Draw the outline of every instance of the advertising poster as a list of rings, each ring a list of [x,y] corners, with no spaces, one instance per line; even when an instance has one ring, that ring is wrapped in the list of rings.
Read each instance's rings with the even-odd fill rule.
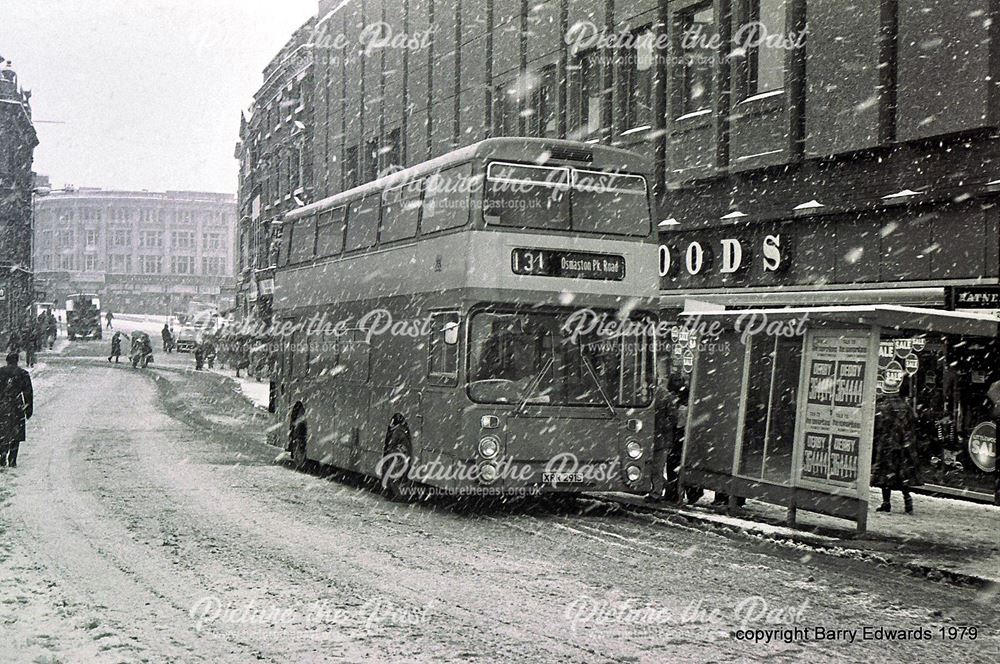
[[[858,478],[866,388],[865,381],[868,374],[868,334],[845,334],[841,336],[816,334],[810,337],[807,347],[808,364],[806,410],[803,422],[802,441],[801,478],[848,487],[856,486]]]

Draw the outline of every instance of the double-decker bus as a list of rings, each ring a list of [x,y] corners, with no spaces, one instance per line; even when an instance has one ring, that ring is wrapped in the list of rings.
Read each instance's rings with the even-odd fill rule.
[[[100,300],[97,294],[89,293],[76,293],[68,296],[66,302],[66,313],[67,335],[68,339],[85,338],[102,339],[102,329]]]
[[[565,141],[497,137],[474,144],[293,211],[284,217],[274,288],[276,366],[271,403],[284,422],[288,449],[297,466],[311,461],[378,477],[391,497],[402,498],[417,484],[459,493],[476,494],[595,490],[646,491],[650,481],[655,353],[656,250],[645,159],[621,149]]]

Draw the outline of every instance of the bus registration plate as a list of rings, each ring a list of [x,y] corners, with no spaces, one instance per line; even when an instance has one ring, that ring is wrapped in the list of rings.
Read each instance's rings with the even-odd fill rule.
[[[583,473],[577,472],[542,472],[542,480],[543,484],[582,484],[586,483]]]
[[[625,276],[625,258],[619,255],[532,248],[514,248],[511,254],[511,267],[515,274],[522,275],[621,281]]]

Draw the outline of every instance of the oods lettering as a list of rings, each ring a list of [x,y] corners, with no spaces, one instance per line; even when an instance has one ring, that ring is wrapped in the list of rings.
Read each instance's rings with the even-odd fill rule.
[[[753,258],[741,240],[734,238],[723,238],[714,248],[710,243],[696,240],[688,243],[682,251],[676,252],[666,245],[659,245],[659,273],[661,277],[671,276],[682,266],[688,275],[694,276],[707,273],[714,268],[721,274],[734,274],[746,269],[752,264]],[[779,272],[787,266],[782,250],[781,235],[771,234],[764,237],[760,247],[760,258],[762,267],[765,272]]]

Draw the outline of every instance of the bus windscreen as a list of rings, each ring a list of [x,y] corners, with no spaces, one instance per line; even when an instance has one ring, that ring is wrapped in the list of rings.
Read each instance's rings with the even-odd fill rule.
[[[482,403],[568,405],[576,406],[644,407],[651,402],[653,390],[653,326],[643,324],[641,318],[630,333],[611,337],[599,337],[596,333],[568,334],[567,320],[571,313],[509,312],[482,311],[473,315],[470,328],[469,394],[474,401]]]
[[[493,162],[488,166],[486,191],[484,198],[484,214],[487,224],[525,229],[566,230],[613,235],[646,236],[650,232],[651,220],[646,181],[642,176],[589,170]]]

